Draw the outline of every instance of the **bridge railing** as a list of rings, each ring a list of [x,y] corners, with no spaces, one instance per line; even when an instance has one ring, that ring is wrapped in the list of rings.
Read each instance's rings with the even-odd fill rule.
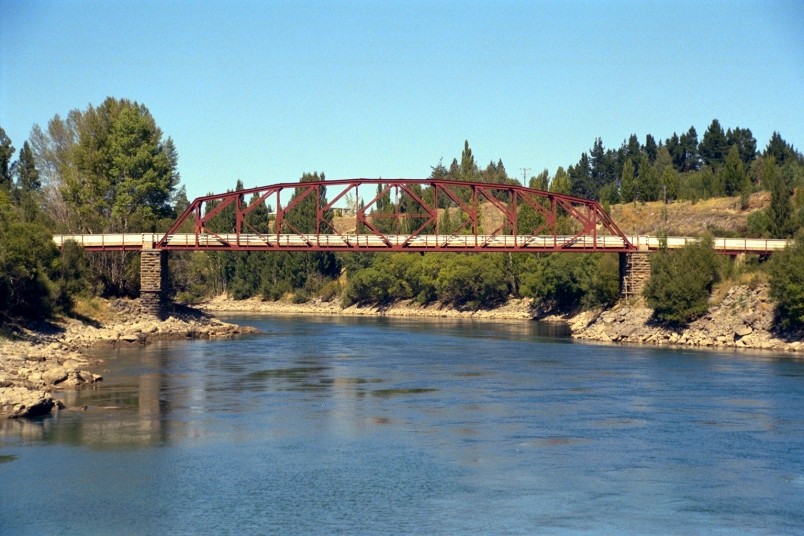
[[[438,251],[487,251],[510,252],[585,251],[618,252],[629,251],[629,246],[618,236],[593,236],[469,235],[425,235],[315,234],[202,234],[180,233],[167,236],[167,243],[157,244],[164,236],[158,233],[131,234],[57,235],[53,239],[60,248],[68,240],[73,240],[89,251],[118,250],[134,251],[155,248],[169,250],[232,250],[236,249],[259,250],[286,250],[307,251],[320,250],[343,251],[408,251],[415,252]],[[768,254],[782,250],[791,241],[771,239],[732,238],[714,238],[714,251],[726,254]],[[635,235],[627,238],[641,250],[654,251],[661,249],[661,238],[654,236]],[[678,249],[699,241],[693,237],[667,237],[667,249]]]

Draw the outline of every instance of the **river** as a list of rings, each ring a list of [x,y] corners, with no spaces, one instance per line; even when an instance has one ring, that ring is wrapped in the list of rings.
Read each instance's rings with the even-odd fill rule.
[[[368,318],[239,316],[223,319],[256,326],[262,333],[229,340],[166,341],[132,349],[96,351],[105,359],[105,381],[88,390],[65,393],[69,407],[88,406],[37,420],[11,420],[0,423],[0,534],[598,534],[792,534],[804,532],[804,362],[782,355],[597,345],[574,343],[563,328],[538,324]]]

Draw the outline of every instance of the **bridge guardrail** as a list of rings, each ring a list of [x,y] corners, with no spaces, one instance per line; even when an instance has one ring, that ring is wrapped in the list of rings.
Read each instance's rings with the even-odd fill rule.
[[[554,248],[566,251],[579,250],[616,251],[625,248],[623,238],[616,236],[592,236],[470,235],[397,235],[379,236],[375,235],[307,234],[219,234],[176,234],[168,236],[167,249],[226,248],[233,245],[250,248],[331,248],[335,250],[364,249],[380,250],[389,248],[419,250],[455,250],[464,249],[492,251],[502,249],[515,249],[525,251],[542,251]],[[55,235],[54,240],[60,248],[66,240],[74,240],[88,250],[132,250],[150,249],[163,236],[156,233],[128,234]],[[735,254],[739,253],[766,254],[782,250],[788,244],[789,240],[738,238],[715,238],[714,249],[722,253]],[[655,236],[635,235],[627,238],[635,245],[642,250],[654,251],[660,249],[661,239]],[[700,240],[693,237],[667,237],[667,247],[675,250]]]

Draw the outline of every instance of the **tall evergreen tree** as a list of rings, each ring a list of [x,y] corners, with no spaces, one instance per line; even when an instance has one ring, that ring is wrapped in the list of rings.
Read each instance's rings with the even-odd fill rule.
[[[461,157],[459,180],[466,182],[472,182],[477,181],[479,173],[477,164],[476,163],[471,149],[469,146],[468,140],[465,140],[464,148]]]
[[[774,131],[770,140],[764,152],[764,157],[772,156],[780,167],[790,160],[796,160],[804,164],[804,159],[801,154],[798,153],[793,146],[784,140],[778,132]]]
[[[12,160],[15,150],[11,143],[10,139],[6,134],[5,130],[0,127],[0,189],[10,193],[12,186],[11,168]]]
[[[757,153],[757,143],[750,129],[737,127],[733,130],[729,128],[726,133],[726,137],[728,146],[737,146],[740,158],[745,166],[749,166],[756,157]]]
[[[763,178],[768,185],[771,192],[771,202],[767,210],[769,223],[769,232],[773,238],[784,238],[788,236],[792,230],[791,227],[791,220],[793,211],[792,202],[792,190],[790,185],[786,183],[779,168],[776,164],[774,156],[767,156],[764,160]]]
[[[579,162],[574,166],[570,166],[568,173],[571,183],[571,194],[580,197],[591,199],[597,199],[597,192],[591,178],[591,165],[588,155],[584,152],[581,156]]]
[[[629,159],[625,161],[622,172],[621,183],[621,197],[623,202],[627,203],[636,200],[638,193],[637,188],[637,184],[632,161]]]
[[[721,171],[726,196],[738,195],[744,187],[744,182],[746,175],[744,165],[740,157],[739,149],[737,145],[732,145],[726,158],[725,163]]]
[[[639,160],[638,173],[638,185],[637,189],[639,199],[646,202],[658,200],[660,196],[659,177],[654,166],[650,162],[647,154],[643,152]]]
[[[728,149],[726,135],[722,127],[717,119],[714,119],[705,133],[699,147],[699,153],[705,164],[715,169],[719,168],[725,161]]]
[[[687,133],[681,135],[679,139],[681,163],[679,170],[682,172],[698,170],[700,166],[699,145],[697,131],[692,125]]]
[[[13,166],[16,177],[17,187],[23,192],[28,193],[38,191],[41,187],[41,182],[40,175],[36,167],[34,156],[29,143],[25,141],[19,155],[19,159]]]
[[[644,150],[648,157],[651,163],[655,162],[658,154],[658,147],[657,143],[655,139],[651,134],[647,134],[645,143]]]

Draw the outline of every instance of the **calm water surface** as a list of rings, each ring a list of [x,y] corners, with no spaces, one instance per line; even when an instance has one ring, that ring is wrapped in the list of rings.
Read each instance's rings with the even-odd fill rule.
[[[421,322],[383,319],[327,319],[238,316],[230,319],[259,327],[262,334],[224,341],[167,342],[123,351],[105,351],[107,380],[95,388],[69,394],[69,406],[88,405],[87,412],[69,411],[40,420],[0,422],[0,534],[568,534],[795,534],[804,532],[804,363],[784,356],[576,344],[560,332],[532,323]]]

